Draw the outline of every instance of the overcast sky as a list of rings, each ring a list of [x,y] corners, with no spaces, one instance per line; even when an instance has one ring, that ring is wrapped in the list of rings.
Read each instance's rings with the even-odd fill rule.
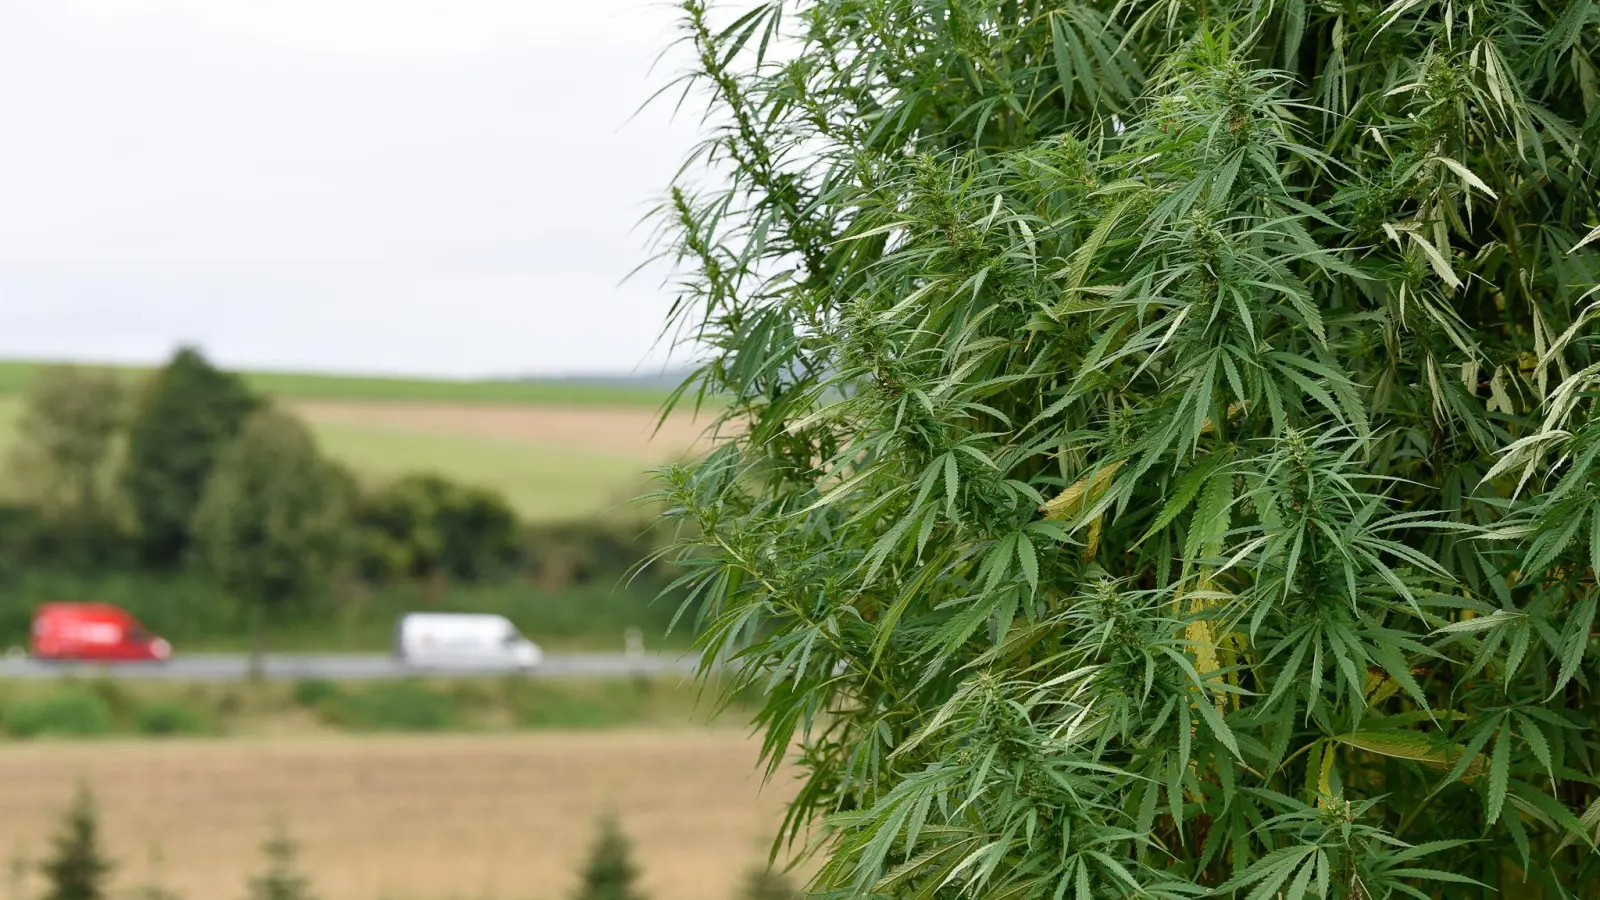
[[[157,361],[179,342],[197,342],[219,361],[233,366],[475,376],[659,370],[665,347],[653,349],[669,302],[657,276],[620,282],[646,255],[647,228],[637,223],[665,187],[694,137],[695,115],[672,119],[665,103],[634,117],[639,104],[676,72],[674,62],[650,67],[673,34],[672,10],[656,0],[3,0],[0,20],[0,356],[118,361]]]

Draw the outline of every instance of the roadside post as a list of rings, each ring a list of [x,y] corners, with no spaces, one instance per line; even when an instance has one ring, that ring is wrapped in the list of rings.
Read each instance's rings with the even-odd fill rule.
[[[624,654],[634,682],[639,692],[646,693],[650,687],[645,665],[644,637],[642,631],[636,627],[628,627],[624,633]]]

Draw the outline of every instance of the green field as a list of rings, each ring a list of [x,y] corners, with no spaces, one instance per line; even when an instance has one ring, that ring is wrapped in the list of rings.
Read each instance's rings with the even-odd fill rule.
[[[333,422],[312,422],[311,427],[323,449],[371,484],[411,473],[433,473],[467,484],[490,488],[502,494],[525,519],[536,522],[563,521],[606,513],[624,505],[647,488],[650,462],[635,455],[616,455],[537,441],[508,440],[485,436]],[[15,441],[20,401],[16,397],[0,396],[0,459]]]
[[[312,425],[319,441],[330,456],[345,463],[369,481],[378,481],[420,471],[442,475],[462,482],[493,488],[507,498],[520,515],[530,521],[563,521],[606,512],[622,505],[648,488],[647,464],[635,457],[568,449],[557,445],[381,427],[319,422]]]
[[[653,385],[593,384],[563,380],[453,380],[268,372],[245,372],[244,377],[257,391],[278,397],[296,399],[560,405],[567,406],[658,407],[668,395],[669,391]],[[43,363],[27,361],[0,361],[0,394],[20,393]],[[91,366],[124,374],[131,380],[149,374],[149,367]]]
[[[647,483],[646,470],[684,454],[691,440],[682,426],[654,441],[646,440],[666,391],[659,388],[547,382],[438,381],[263,373],[245,376],[260,390],[292,407],[304,406],[312,428],[326,452],[372,483],[411,473],[430,473],[500,492],[529,521],[561,521],[607,513],[641,493]],[[15,439],[21,392],[39,364],[0,361],[0,460]],[[572,440],[572,416],[603,416],[614,429],[618,420],[638,424],[615,443]],[[520,417],[510,431],[481,428],[475,418],[508,414]],[[382,422],[362,418],[362,412],[380,412],[388,416]],[[118,368],[132,380],[149,370]],[[439,413],[453,417],[448,424],[434,421]]]

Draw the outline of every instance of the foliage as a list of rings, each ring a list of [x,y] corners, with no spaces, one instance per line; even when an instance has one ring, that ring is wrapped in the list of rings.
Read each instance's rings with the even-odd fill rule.
[[[625,679],[560,683],[514,675],[505,678],[502,684],[504,699],[515,727],[533,729],[585,730],[637,725],[650,720],[653,716],[681,722],[691,711],[663,704],[654,692],[640,687],[637,683]],[[684,700],[692,700],[693,694],[688,692]],[[668,715],[660,716],[664,705]]]
[[[614,585],[619,577],[655,551],[656,534],[649,526],[629,520],[592,519],[562,523],[530,525],[525,531],[522,568],[529,576],[548,589],[598,582]]]
[[[368,579],[447,577],[467,582],[505,572],[517,559],[519,530],[516,514],[502,497],[492,491],[460,485],[439,476],[423,474],[404,477],[362,496],[355,513],[358,566]]]
[[[309,879],[297,866],[298,846],[281,823],[261,847],[267,866],[262,872],[249,880],[246,896],[247,900],[315,900]]]
[[[257,405],[256,399],[237,376],[217,370],[193,348],[183,348],[154,376],[139,399],[129,425],[126,457],[120,481],[138,526],[144,557],[153,564],[171,566],[181,562],[189,546],[194,515],[217,459],[235,437]]]
[[[54,519],[71,521],[80,531],[106,527],[109,514],[105,483],[116,440],[126,419],[127,397],[124,382],[111,374],[68,366],[52,366],[41,369],[32,380],[26,392],[9,461],[24,495]]]
[[[27,738],[50,735],[80,737],[104,734],[112,730],[113,720],[111,707],[103,697],[92,691],[72,687],[54,691],[48,694],[14,700],[6,704],[0,714],[0,721],[6,733],[14,737]]]
[[[30,501],[0,503],[0,561],[9,566],[22,567],[66,566],[78,568],[128,562],[130,554],[126,553],[126,533],[107,520],[65,519]]]
[[[643,900],[644,896],[635,885],[641,871],[633,858],[632,843],[622,830],[615,812],[608,810],[598,820],[597,832],[580,875],[580,883],[573,900]]]
[[[391,731],[422,732],[446,730],[457,724],[458,712],[452,698],[424,684],[409,680],[373,683],[363,689],[337,693],[325,701],[320,708],[328,720],[342,727],[360,731]]]
[[[331,680],[320,678],[304,678],[296,681],[292,691],[295,703],[303,708],[314,709],[336,700],[343,694],[339,685]]]
[[[1592,287],[1600,282],[1598,5],[1590,0],[1354,0],[1342,3],[1146,0],[771,0],[719,28],[686,0],[687,86],[709,94],[709,137],[662,209],[666,251],[684,273],[673,326],[710,352],[683,392],[726,391],[724,440],[701,463],[668,471],[663,495],[684,527],[683,584],[706,603],[708,648],[743,652],[742,685],[765,692],[766,756],[773,769],[796,743],[804,779],[789,826],[823,828],[820,896],[934,897],[1600,897],[1600,714],[1593,626],[1600,603],[1600,444]]]
[[[60,830],[52,842],[52,855],[40,866],[47,885],[43,900],[104,900],[108,895],[106,884],[113,867],[101,848],[97,809],[88,786],[80,784],[73,802],[66,812]]]
[[[335,470],[321,457],[307,429],[295,418],[268,408],[257,412],[222,454],[194,517],[200,565],[224,588],[246,602],[274,612],[288,603],[314,595],[325,587],[343,551],[347,533],[348,501]]]
[[[133,716],[134,730],[141,734],[154,736],[196,734],[204,732],[207,727],[206,717],[193,705],[178,699],[161,699],[141,704],[135,710]]]

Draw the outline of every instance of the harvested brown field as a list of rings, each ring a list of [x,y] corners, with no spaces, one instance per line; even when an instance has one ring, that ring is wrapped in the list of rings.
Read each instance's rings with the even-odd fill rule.
[[[763,858],[789,784],[762,786],[755,770],[757,744],[740,732],[687,730],[446,737],[0,745],[0,778],[6,798],[0,809],[0,850],[39,856],[81,777],[96,790],[108,845],[121,864],[115,878],[120,892],[143,882],[152,846],[159,846],[167,885],[200,900],[241,896],[246,877],[260,868],[259,844],[279,818],[302,844],[302,861],[323,900],[555,899],[569,895],[597,813],[613,803],[635,843],[648,894],[657,900],[702,900],[729,897],[743,869]]]
[[[303,401],[292,404],[295,410],[312,422],[388,429],[401,432],[419,432],[479,437],[588,451],[656,463],[708,447],[705,432],[711,417],[676,413],[659,422],[655,411],[646,407],[624,408],[403,402]]]

